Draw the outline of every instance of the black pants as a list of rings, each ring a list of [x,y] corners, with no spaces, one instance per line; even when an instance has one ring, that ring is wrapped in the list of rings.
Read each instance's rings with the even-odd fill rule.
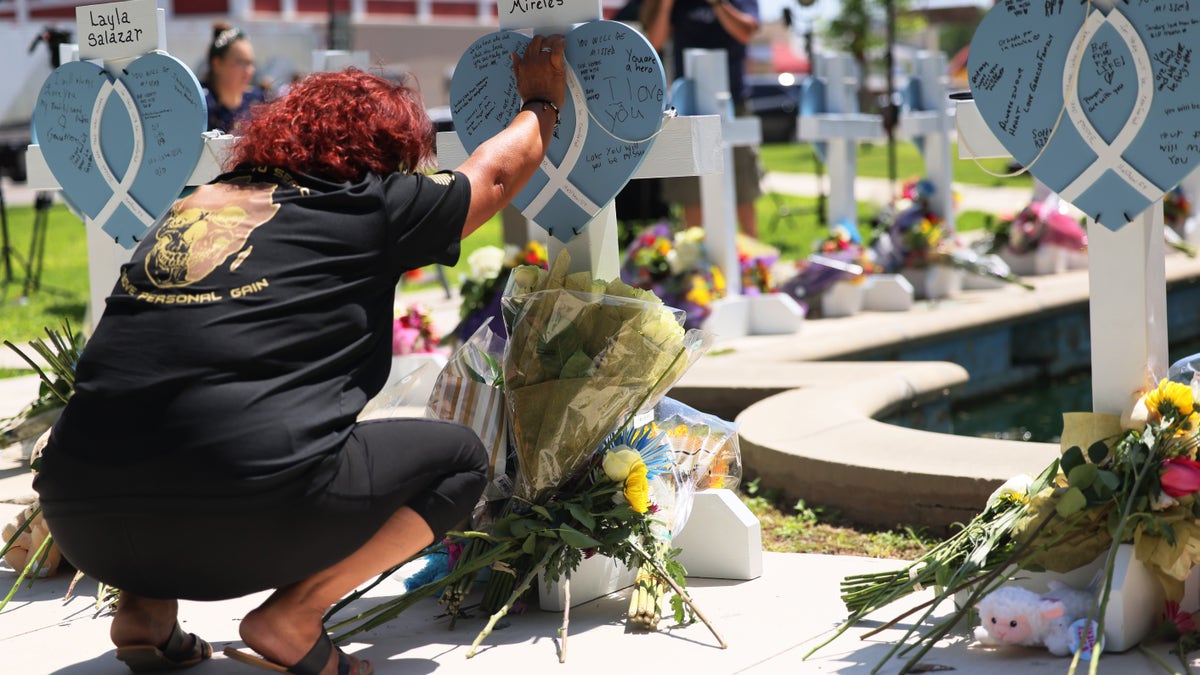
[[[481,443],[471,428],[453,423],[420,419],[389,419],[360,422],[341,451],[316,472],[320,480],[288,490],[272,490],[260,495],[214,498],[211,508],[165,500],[133,504],[97,499],[85,510],[73,505],[43,504],[48,525],[65,558],[79,569],[108,584],[144,597],[219,600],[293,584],[346,558],[369,540],[398,509],[407,505],[425,520],[437,539],[468,515],[486,486],[487,457]]]

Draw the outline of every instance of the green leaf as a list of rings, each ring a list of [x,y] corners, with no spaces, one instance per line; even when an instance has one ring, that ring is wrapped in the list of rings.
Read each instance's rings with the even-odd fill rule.
[[[532,532],[543,528],[544,524],[534,520],[526,518],[521,518],[514,522],[510,525],[511,536],[518,538],[523,537]]]
[[[531,510],[540,515],[548,522],[553,522],[554,519],[550,512],[544,506],[538,505],[531,506]]]
[[[1097,441],[1088,448],[1087,453],[1089,460],[1093,463],[1099,465],[1109,456],[1109,447],[1102,441]]]
[[[583,533],[567,524],[563,524],[559,530],[559,533],[563,542],[570,546],[581,549],[599,547],[601,542]]]
[[[534,555],[536,548],[537,538],[537,534],[529,534],[522,544],[521,551],[529,555]]]
[[[577,520],[582,527],[588,530],[594,530],[596,526],[596,522],[595,517],[582,506],[573,502],[567,502],[565,505],[570,514]]]
[[[1072,470],[1085,463],[1082,451],[1079,446],[1073,446],[1063,453],[1061,460],[1061,468],[1063,473],[1069,476]]]
[[[1030,487],[1030,494],[1036,494],[1049,486],[1057,475],[1059,470],[1060,464],[1059,460],[1055,459],[1039,474]]]
[[[1102,470],[1097,473],[1097,481],[1111,491],[1115,492],[1120,486],[1121,482],[1119,477],[1111,471]]]
[[[1099,471],[1097,465],[1085,463],[1072,468],[1068,474],[1068,482],[1071,487],[1083,490],[1088,488],[1096,481]]]
[[[1087,504],[1087,500],[1081,490],[1076,487],[1069,487],[1060,498],[1056,506],[1056,510],[1059,516],[1066,517],[1084,509]]]

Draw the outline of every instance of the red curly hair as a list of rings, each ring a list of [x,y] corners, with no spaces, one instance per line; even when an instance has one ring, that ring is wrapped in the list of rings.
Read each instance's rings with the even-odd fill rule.
[[[417,91],[354,68],[339,72],[316,73],[308,76],[284,96],[257,107],[239,129],[241,136],[231,151],[230,166],[272,166],[336,182],[361,180],[369,173],[385,176],[396,171],[412,171],[422,166],[432,155],[434,132]]]

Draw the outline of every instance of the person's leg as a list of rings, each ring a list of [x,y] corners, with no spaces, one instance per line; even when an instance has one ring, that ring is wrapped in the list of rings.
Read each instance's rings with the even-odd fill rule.
[[[347,522],[378,522],[373,514],[385,519],[359,547],[336,563],[297,582],[281,588],[243,619],[239,632],[248,646],[275,663],[293,665],[308,653],[323,632],[321,618],[328,608],[359,585],[417,554],[469,514],[483,491],[488,465],[483,446],[475,432],[461,425],[422,419],[399,420],[374,420],[358,424],[341,452],[339,467],[326,487],[324,501],[317,505],[319,524],[314,523],[314,532],[328,531],[331,526],[344,530]],[[370,672],[368,665],[352,658],[351,673]],[[337,652],[332,653],[322,672],[336,673]],[[331,537],[313,539],[314,545],[329,544]]]
[[[178,600],[149,598],[127,591],[121,591],[118,598],[116,614],[110,627],[110,638],[116,647],[116,657],[136,672],[149,672],[167,669],[179,669],[196,665],[212,656],[212,646],[193,634],[185,633],[177,621]]]
[[[342,597],[366,581],[410,557],[433,542],[433,532],[423,519],[410,508],[404,507],[395,513],[367,543],[346,559],[296,584],[276,591],[262,605],[246,615],[240,626],[240,635],[247,645],[263,656],[279,664],[294,664],[304,656],[324,631],[321,621],[324,612]],[[323,673],[336,673],[337,652],[331,655]],[[351,657],[351,673],[358,673],[360,667],[356,659]]]

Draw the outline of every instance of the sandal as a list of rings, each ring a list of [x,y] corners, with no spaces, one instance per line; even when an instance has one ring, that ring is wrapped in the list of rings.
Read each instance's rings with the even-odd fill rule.
[[[176,622],[167,640],[162,646],[144,645],[133,645],[116,648],[116,658],[124,663],[134,672],[152,672],[188,668],[196,665],[212,656],[213,651],[211,645],[193,634],[185,634],[182,630],[180,624]],[[187,641],[191,637],[190,647]]]
[[[352,659],[333,643],[326,632],[322,632],[308,653],[298,662],[290,667],[286,667],[262,657],[250,654],[231,647],[224,648],[224,655],[230,659],[266,670],[281,673],[290,673],[294,675],[318,675],[323,670],[331,652],[337,650],[337,675],[372,675],[373,669],[367,661],[359,660],[355,672],[351,673]]]

